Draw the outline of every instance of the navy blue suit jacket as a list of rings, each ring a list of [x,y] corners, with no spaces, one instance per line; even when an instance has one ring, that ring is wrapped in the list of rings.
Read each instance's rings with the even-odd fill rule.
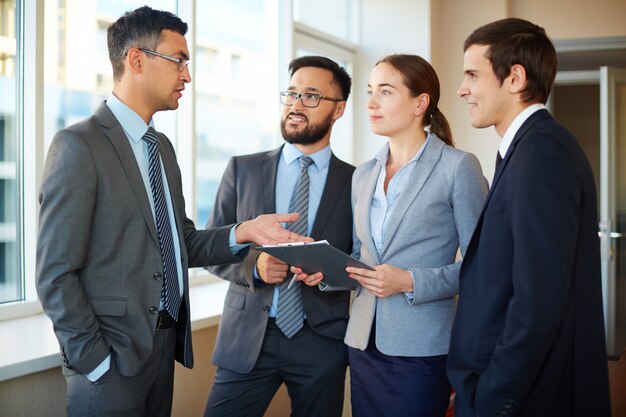
[[[547,110],[539,110],[525,121],[517,133],[504,159],[497,168],[489,195],[464,259],[460,275],[459,302],[453,330],[448,363],[448,376],[457,393],[456,401],[481,416],[610,416],[610,407],[602,300],[596,193],[593,175],[585,155],[574,137],[554,121]]]

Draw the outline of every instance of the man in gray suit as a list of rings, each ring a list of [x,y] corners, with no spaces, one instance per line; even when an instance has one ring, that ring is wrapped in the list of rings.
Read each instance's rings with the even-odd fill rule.
[[[296,284],[294,305],[301,296],[302,312],[292,315],[291,326],[282,326],[288,320],[281,320],[282,300],[291,299],[284,283],[288,277],[288,265],[264,253],[252,250],[239,265],[210,267],[210,271],[230,282],[212,361],[218,368],[204,416],[262,416],[280,385],[284,382],[291,398],[292,416],[338,417],[342,414],[347,353],[343,340],[348,319],[349,291],[323,292],[317,287]],[[300,179],[304,173],[308,181],[308,204],[303,205],[307,213],[306,234],[316,239],[324,239],[349,254],[352,245],[351,178],[354,167],[337,159],[332,153],[329,144],[333,123],[343,115],[352,80],[344,69],[325,57],[306,56],[293,60],[289,67],[291,78],[288,90],[280,93],[283,106],[281,129],[286,144],[276,150],[232,158],[220,183],[214,211],[207,226],[213,227],[249,219],[264,213],[294,211],[292,195],[300,195]]]
[[[158,111],[176,109],[186,83],[192,81],[187,67],[189,53],[185,39],[187,24],[170,13],[143,7],[123,16],[108,28],[108,46],[115,79],[113,92],[91,117],[58,133],[49,149],[40,194],[40,230],[37,249],[37,290],[45,312],[51,319],[61,348],[68,391],[68,416],[151,416],[170,416],[172,402],[174,358],[187,367],[193,367],[188,289],[188,267],[238,262],[247,250],[237,242],[269,243],[303,238],[281,228],[280,221],[294,221],[298,215],[261,216],[249,222],[201,231],[186,217],[180,172],[172,145],[166,136],[154,130],[152,116]]]

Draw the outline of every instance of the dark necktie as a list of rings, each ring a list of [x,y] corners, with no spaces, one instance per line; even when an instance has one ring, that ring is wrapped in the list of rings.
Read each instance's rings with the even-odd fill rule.
[[[502,162],[503,158],[502,158],[500,153],[498,149],[496,159],[496,167]]]
[[[277,311],[276,324],[286,337],[290,338],[298,332],[303,326],[304,313],[301,293],[300,282],[297,282],[288,289],[288,285],[291,280],[289,275],[283,284],[280,285]],[[289,224],[287,229],[300,235],[306,235],[308,230],[309,177],[308,172],[308,168],[313,162],[312,158],[305,156],[299,157],[300,167],[300,174],[290,202],[289,212],[297,212],[301,215],[298,220]]]
[[[149,155],[149,179],[153,195],[157,232],[162,256],[164,271],[164,279],[161,294],[161,300],[164,307],[173,318],[177,321],[181,302],[176,260],[175,256],[171,225],[168,212],[164,190],[159,151],[158,138],[154,129],[150,126],[142,139],[147,142]]]

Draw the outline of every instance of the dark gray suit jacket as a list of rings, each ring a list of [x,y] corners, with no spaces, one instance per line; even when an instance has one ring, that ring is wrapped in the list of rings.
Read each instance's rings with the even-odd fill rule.
[[[52,320],[66,365],[83,374],[93,371],[110,353],[120,374],[130,376],[137,374],[152,352],[162,284],[163,266],[156,228],[146,189],[126,134],[108,107],[103,102],[91,117],[57,133],[48,152],[39,199],[41,203],[39,233],[37,245],[37,289],[44,311]],[[180,172],[171,142],[159,132],[160,150],[169,185],[181,249],[185,295],[178,326],[176,359],[188,367],[193,366],[188,294],[188,267],[237,261],[228,244],[229,227],[203,231],[196,230],[192,221],[186,217]]]
[[[231,281],[219,327],[213,362],[217,366],[241,373],[247,373],[252,369],[259,355],[268,319],[268,315],[274,292],[274,286],[253,281],[253,271],[259,252],[252,249],[242,264],[206,268],[221,278]],[[231,158],[220,185],[213,213],[206,227],[212,227],[247,220],[262,214],[275,213],[275,186],[278,165],[282,147],[271,151]],[[351,179],[354,167],[338,159],[332,154],[326,182],[311,235],[316,240],[325,239],[346,253],[350,253],[352,242]],[[341,340],[344,336],[348,319],[349,291],[323,292],[316,287],[302,286],[303,305],[309,325],[320,335]]]

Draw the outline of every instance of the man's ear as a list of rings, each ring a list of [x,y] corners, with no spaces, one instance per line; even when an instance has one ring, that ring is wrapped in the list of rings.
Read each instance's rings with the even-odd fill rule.
[[[509,76],[510,80],[509,91],[513,94],[519,94],[526,88],[527,82],[527,77],[525,68],[521,64],[516,64],[511,67],[511,71]]]
[[[139,74],[142,72],[143,68],[142,53],[139,49],[135,48],[130,48],[126,56],[125,65],[128,71],[133,74]]]
[[[342,101],[342,102],[337,103],[333,115],[333,120],[338,120],[344,113],[347,102],[346,101]]]

